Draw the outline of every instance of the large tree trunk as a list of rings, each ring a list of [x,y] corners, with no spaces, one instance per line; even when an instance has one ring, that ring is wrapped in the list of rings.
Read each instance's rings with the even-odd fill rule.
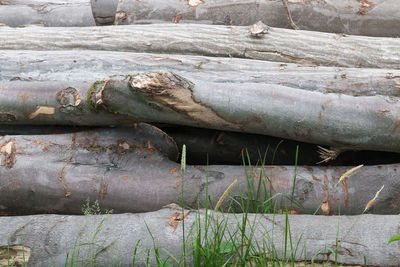
[[[321,67],[313,67],[287,63],[228,58],[222,58],[181,55],[167,55],[101,51],[28,51],[0,50],[0,67],[1,75],[0,85],[9,80],[63,80],[86,81],[90,78],[97,79],[103,79],[111,75],[124,75],[137,72],[150,72],[166,70],[172,71],[189,78],[196,78],[219,83],[264,83],[282,85],[294,88],[325,93],[339,93],[357,96],[379,95],[400,96],[400,70]]]
[[[273,28],[254,36],[249,32],[249,27],[242,27],[189,24],[154,24],[150,25],[132,25],[113,27],[57,28],[33,27],[18,28],[0,27],[0,49],[21,49],[44,50],[79,49],[108,50],[138,52],[174,53],[216,56],[228,56],[294,63],[305,63],[315,65],[323,65],[349,67],[389,68],[398,69],[400,65],[400,39],[354,36]]]
[[[171,22],[188,23],[200,23],[234,25],[250,25],[260,21],[274,27],[291,28],[282,0],[216,0],[194,1],[192,5],[189,1],[169,0],[120,0],[118,7],[116,24],[122,24]],[[399,2],[395,0],[383,1],[385,0],[361,1],[352,0],[348,1],[337,1],[333,0],[323,1],[287,1],[293,20],[300,29],[307,30],[342,33],[358,35],[381,36],[393,37],[400,36],[400,19],[398,15],[400,8]]]
[[[81,125],[114,125],[137,121],[174,124],[260,134],[322,145],[328,145],[343,149],[400,152],[400,135],[397,130],[400,123],[400,111],[397,98],[379,95],[357,97],[338,94],[326,94],[318,92],[312,92],[284,86],[258,83],[245,83],[211,82],[169,72],[158,72],[113,77],[96,81],[52,81],[30,82],[17,80],[3,83],[0,99],[0,121],[4,124],[58,124]]]
[[[339,178],[352,167],[304,167],[284,166],[217,166],[186,166],[183,178],[180,168],[180,164],[176,163],[177,149],[172,139],[156,128],[140,124],[134,129],[97,130],[65,134],[5,136],[1,139],[0,200],[0,213],[5,214],[23,214],[46,213],[80,214],[82,206],[88,198],[93,201],[98,200],[103,209],[112,209],[116,212],[140,212],[156,210],[170,203],[183,203],[191,207],[204,206],[207,189],[214,205],[228,187],[237,179],[222,207],[226,208],[232,200],[240,200],[240,191],[246,199],[250,199],[255,212],[263,201],[276,194],[280,194],[268,203],[272,205],[277,200],[277,209],[284,208],[286,196],[293,194],[295,202],[287,204],[290,208],[299,213],[315,213],[323,203],[321,211],[325,214],[360,214],[382,185],[387,185],[368,211],[379,214],[396,214],[400,212],[398,193],[400,189],[400,181],[398,177],[399,165],[365,166],[353,174],[344,182],[339,183]],[[295,173],[297,179],[293,190],[293,184]],[[256,191],[260,184],[260,191]]]
[[[389,238],[398,233],[400,221],[399,216],[381,216],[369,215],[332,217],[303,215],[288,215],[291,240],[285,249],[285,229],[289,232],[285,215],[271,215],[247,214],[245,235],[248,237],[243,240],[240,236],[244,214],[225,214],[210,212],[206,221],[204,211],[195,212],[186,210],[185,216],[186,264],[193,265],[193,249],[195,245],[197,232],[201,228],[201,244],[211,250],[222,242],[242,246],[246,249],[254,248],[249,257],[265,248],[266,257],[285,259],[292,257],[296,260],[334,261],[336,255],[332,251],[337,252],[337,263],[364,265],[365,259],[368,266],[399,266],[398,247],[395,243],[387,245]],[[128,266],[133,263],[135,250],[136,252],[135,263],[144,265],[148,258],[150,266],[157,266],[157,260],[168,259],[170,255],[180,260],[183,254],[183,226],[181,210],[167,208],[154,212],[139,214],[129,214],[94,216],[68,216],[44,215],[17,217],[0,217],[0,244],[5,252],[3,258],[6,258],[8,245],[23,245],[32,249],[28,266],[61,266],[80,261],[98,264],[102,266],[112,266],[117,265]],[[222,240],[218,239],[215,232],[220,228],[224,229]],[[208,243],[204,239],[205,221],[208,227]],[[158,259],[154,254],[157,247],[160,254]]]
[[[9,0],[4,1],[0,1],[0,24],[4,24],[13,27],[18,27],[26,25],[35,24],[46,26],[58,27],[85,26],[95,26],[95,21],[92,14],[91,4],[89,0]]]

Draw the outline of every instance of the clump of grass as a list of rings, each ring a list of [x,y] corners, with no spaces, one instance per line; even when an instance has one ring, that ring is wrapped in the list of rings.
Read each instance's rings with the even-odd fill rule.
[[[304,210],[295,199],[295,188],[296,184],[298,155],[298,146],[296,150],[295,167],[291,194],[273,194],[271,181],[265,167],[266,152],[253,166],[246,150],[247,162],[243,162],[247,183],[246,191],[238,186],[239,196],[230,196],[231,189],[236,185],[237,179],[227,188],[214,207],[208,191],[208,163],[206,171],[205,203],[198,203],[199,207],[204,206],[205,210],[197,212],[194,223],[188,228],[185,224],[185,214],[184,203],[182,203],[182,255],[174,255],[165,248],[159,248],[150,229],[146,224],[149,235],[153,241],[153,248],[148,250],[145,262],[141,262],[140,265],[150,266],[151,258],[155,258],[156,266],[262,266],[298,266],[298,259],[305,254],[306,248],[300,246],[303,237],[301,234],[297,241],[292,236],[290,221],[290,206],[295,206]],[[97,242],[96,237],[101,230],[104,220],[102,220],[97,227],[91,239],[85,243],[80,243],[80,236],[76,239],[73,252],[67,255],[65,266],[89,265],[94,266],[98,265],[93,255],[81,260],[79,253],[81,247],[87,245],[94,246]],[[259,232],[256,218],[267,213],[273,214],[272,229],[265,229],[265,237],[261,242],[254,238]],[[277,247],[273,238],[275,229],[275,216],[278,212],[285,215],[285,222],[282,228],[283,241],[280,250]],[[319,254],[328,251],[335,256],[335,266],[337,266],[338,249],[340,244],[338,224],[335,248],[322,248],[312,259],[312,265]],[[83,207],[83,213],[88,216],[101,214],[101,209],[98,202],[91,204],[88,200]],[[184,179],[186,164],[186,149],[185,145],[182,150],[181,169],[181,196],[183,200],[184,188]],[[140,239],[135,246],[132,259],[132,267],[137,264],[137,251],[141,244]],[[234,212],[236,221],[228,220],[223,211]],[[249,224],[249,212],[255,212],[255,219]],[[221,205],[224,200],[229,200],[228,208],[221,209]],[[277,210],[278,201],[284,201],[284,209]],[[167,254],[167,258],[160,255],[162,251]],[[279,255],[277,251],[282,251],[283,255]]]

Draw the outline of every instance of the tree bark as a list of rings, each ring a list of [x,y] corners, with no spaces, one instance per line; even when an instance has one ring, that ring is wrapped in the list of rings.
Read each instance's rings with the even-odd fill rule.
[[[2,228],[0,235],[0,245],[23,244],[31,249],[31,255],[28,264],[34,266],[62,265],[77,261],[95,262],[103,266],[119,265],[128,266],[133,262],[135,248],[137,244],[135,263],[144,265],[148,257],[150,266],[157,265],[157,260],[171,259],[170,254],[180,260],[183,254],[183,227],[181,210],[166,208],[159,211],[139,214],[130,214],[91,216],[68,216],[44,215],[17,217],[0,217],[0,224]],[[285,251],[297,261],[311,260],[318,261],[335,261],[335,253],[331,253],[328,249],[337,251],[337,263],[364,265],[365,257],[368,266],[398,266],[400,262],[397,256],[398,246],[394,243],[386,245],[391,236],[398,234],[399,216],[381,216],[369,215],[332,217],[304,215],[289,215],[290,233],[293,248],[292,252],[289,244],[285,250],[285,229],[287,229],[285,215],[273,215],[247,214],[245,235],[253,237],[245,247],[255,246],[255,252],[260,251],[264,244],[266,256],[275,252],[278,259],[284,258]],[[221,242],[227,242],[241,246],[241,231],[243,218],[243,214],[225,214],[209,212],[207,222],[210,247],[218,225],[225,229]],[[187,252],[186,264],[193,265],[192,253],[198,228],[203,234],[205,229],[205,212],[185,211],[185,226],[186,254]],[[159,259],[154,254],[154,247],[159,249]],[[201,235],[202,245],[206,246]],[[214,246],[220,244],[215,241]],[[254,234],[251,236],[251,227]]]
[[[220,83],[185,78],[171,72],[157,72],[113,77],[103,80],[88,82],[61,81],[39,82],[13,81],[3,83],[3,89],[0,95],[0,121],[4,124],[16,123],[23,124],[110,125],[115,125],[140,121],[145,122],[173,124],[260,134],[322,145],[333,146],[342,149],[400,152],[400,136],[397,131],[400,121],[400,111],[397,104],[399,98],[384,96],[357,97],[337,94],[325,94],[276,85],[253,83],[242,83],[238,84]],[[266,104],[259,99],[274,99]]]
[[[128,0],[121,0],[118,6],[116,24],[141,24],[167,22],[184,23],[199,23],[233,25],[250,25],[260,21],[270,26],[284,28],[291,28],[285,9],[280,0],[262,0],[258,1],[246,0],[215,0],[199,1],[192,5],[188,1],[168,0],[146,0],[142,1]],[[288,6],[293,20],[300,29],[318,31],[373,36],[380,36],[393,37],[400,36],[400,30],[397,26],[400,22],[398,14],[400,7],[398,1],[394,0],[385,1],[379,0],[365,2],[357,1],[305,1],[288,1]]]
[[[324,93],[336,93],[357,96],[368,96],[377,95],[400,96],[400,70],[321,67],[315,67],[286,63],[242,59],[206,57],[183,55],[167,55],[132,53],[104,51],[28,51],[0,50],[0,66],[1,76],[0,85],[8,80],[21,80],[25,81],[36,80],[63,80],[86,81],[90,79],[103,79],[111,75],[124,75],[139,72],[150,72],[168,70],[187,77],[222,83],[264,83],[282,85],[289,87]]]
[[[229,205],[237,211],[243,210],[234,203],[239,200],[241,194],[252,202],[252,210],[259,211],[266,199],[276,196],[267,203],[281,210],[287,205],[295,213],[352,214],[361,214],[382,185],[386,186],[368,211],[377,214],[400,214],[398,194],[400,187],[398,176],[400,165],[396,164],[390,165],[365,166],[351,175],[346,181],[339,183],[339,178],[352,167],[264,166],[229,166],[225,165],[203,166],[186,166],[183,176],[180,169],[181,165],[176,162],[177,150],[174,141],[164,133],[153,127],[140,124],[134,129],[107,129],[65,134],[45,135],[25,135],[5,136],[1,138],[0,199],[0,214],[24,214],[47,213],[80,214],[86,200],[98,200],[103,209],[113,209],[115,213],[130,212],[140,212],[156,210],[170,203],[181,203],[194,208],[205,206],[207,187],[212,207],[236,178],[237,182],[232,188],[222,206],[226,211]],[[294,202],[286,199],[293,193]],[[294,175],[297,180],[293,189]]]
[[[0,24],[4,24],[13,27],[18,27],[35,24],[50,27],[73,27],[94,26],[96,25],[92,13],[91,5],[89,0],[50,0],[7,0],[5,1],[0,1]]]
[[[21,49],[44,50],[86,49],[99,50],[114,50],[118,51],[192,54],[214,56],[227,56],[293,63],[305,63],[313,65],[321,65],[349,67],[387,68],[398,69],[400,65],[400,39],[356,36],[292,30],[275,28],[269,28],[265,34],[261,33],[254,37],[249,31],[249,27],[242,27],[189,24],[154,24],[150,25],[132,25],[113,27],[58,28],[54,27],[49,28],[37,27],[14,28],[0,27],[0,48],[16,50]]]

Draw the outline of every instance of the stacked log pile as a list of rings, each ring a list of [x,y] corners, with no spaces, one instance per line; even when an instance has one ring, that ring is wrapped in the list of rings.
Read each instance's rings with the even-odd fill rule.
[[[256,212],[245,215],[250,225],[258,225],[253,229],[256,242],[262,243],[267,232],[278,248],[277,256],[284,260],[282,231],[285,227],[285,215],[258,215],[258,205],[244,211],[238,204],[242,201],[261,204],[272,203],[276,209],[290,212],[291,234],[308,252],[293,256],[294,261],[335,261],[346,264],[391,265],[400,265],[397,246],[385,244],[399,230],[400,193],[400,52],[399,3],[394,0],[304,1],[180,0],[94,0],[54,1],[0,0],[0,216],[0,265],[10,262],[10,251],[19,256],[12,259],[21,264],[21,252],[31,266],[60,265],[65,263],[67,252],[75,249],[76,237],[83,243],[95,241],[82,235],[82,227],[91,232],[97,224],[109,230],[95,237],[105,241],[85,251],[100,265],[132,263],[126,254],[137,251],[137,263],[145,264],[155,241],[175,257],[182,257],[181,237],[192,238],[181,226],[205,228],[200,222],[208,215],[213,229],[223,220],[229,225],[225,239],[237,227],[243,212]],[[117,214],[103,216],[82,216],[82,207],[88,199]],[[186,166],[180,164],[184,144]],[[220,212],[203,211],[220,205]],[[189,209],[176,209],[176,202]],[[150,259],[151,266],[158,264],[157,259]],[[143,246],[135,250],[139,239]]]

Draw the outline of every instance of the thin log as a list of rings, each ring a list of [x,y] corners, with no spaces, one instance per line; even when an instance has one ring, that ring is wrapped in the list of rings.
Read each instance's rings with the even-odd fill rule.
[[[86,81],[90,78],[97,79],[103,79],[111,75],[124,75],[136,72],[150,72],[166,70],[172,71],[189,78],[193,78],[222,83],[264,83],[282,85],[289,87],[324,93],[335,93],[359,96],[377,95],[400,96],[400,70],[380,69],[338,68],[330,67],[314,67],[295,64],[230,58],[221,58],[184,55],[167,55],[101,51],[29,51],[0,50],[0,86],[8,80],[38,81],[45,80],[63,80]]]
[[[400,111],[397,104],[398,98],[378,95],[374,96],[358,97],[336,94],[325,94],[276,85],[253,83],[241,83],[235,84],[211,82],[184,77],[170,72],[156,72],[117,76],[97,81],[88,82],[60,81],[40,82],[14,81],[3,83],[3,89],[0,95],[0,121],[4,124],[48,124],[81,125],[115,125],[137,121],[157,123],[178,124],[182,125],[267,135],[309,143],[331,146],[341,149],[400,152],[400,135],[397,130],[400,119]],[[266,104],[261,99],[274,99]]]
[[[177,144],[180,150],[185,143],[188,157],[186,163],[197,165],[215,164],[238,165],[248,164],[283,165],[296,165],[296,150],[298,145],[299,149],[297,160],[297,165],[315,165],[322,160],[319,151],[319,146],[285,139],[262,135],[248,134],[233,132],[186,127],[173,127],[162,127],[162,130],[172,137]],[[398,153],[392,153],[373,151],[339,151],[338,155],[334,158],[327,160],[327,165],[332,166],[373,165],[383,164],[398,163],[400,159]],[[30,127],[25,127],[19,131],[26,134],[29,132]],[[7,132],[7,128],[3,128],[0,132]]]
[[[180,171],[180,164],[175,162],[177,153],[176,145],[170,137],[154,127],[139,124],[133,129],[107,129],[65,134],[43,135],[25,135],[5,136],[1,138],[0,197],[0,214],[24,214],[47,213],[81,214],[83,205],[87,199],[99,201],[101,208],[112,209],[117,213],[130,212],[142,212],[156,210],[170,203],[180,203],[193,208],[204,206],[208,190],[211,208],[234,180],[238,180],[221,206],[225,211],[229,205],[237,211],[243,210],[236,205],[242,196],[252,202],[252,210],[256,211],[272,196],[268,203],[280,210],[287,205],[294,213],[353,214],[361,214],[383,184],[385,188],[367,211],[378,214],[398,214],[400,210],[398,197],[400,189],[399,164],[388,165],[365,166],[353,173],[341,183],[338,179],[352,167],[263,166],[230,166],[226,165],[202,166],[186,166],[184,175]],[[295,184],[293,190],[293,182],[296,175]],[[250,190],[255,193],[249,195]]]
[[[115,27],[86,27],[78,28],[36,27],[14,28],[0,27],[0,49],[7,49],[16,50],[21,49],[44,50],[86,49],[99,50],[113,50],[117,51],[191,54],[210,56],[238,57],[292,63],[305,63],[313,65],[319,65],[351,67],[386,68],[398,69],[400,65],[400,39],[357,36],[350,36],[338,34],[271,28],[265,33],[254,36],[249,32],[249,27],[188,24],[154,24],[150,25],[130,25]]]
[[[96,25],[92,13],[91,5],[89,0],[20,0],[8,0],[4,1],[0,1],[0,23],[12,27],[19,27],[33,24],[50,27],[73,27],[94,26]]]
[[[337,263],[364,265],[366,259],[367,266],[398,266],[400,262],[397,256],[398,246],[394,243],[386,245],[391,236],[398,234],[399,216],[377,216],[373,215],[329,217],[319,216],[279,215],[270,215],[248,214],[245,221],[242,214],[225,214],[209,212],[205,220],[205,211],[186,211],[184,216],[187,264],[194,265],[193,251],[196,243],[196,234],[203,234],[207,221],[209,243],[205,242],[203,235],[199,236],[202,246],[211,246],[203,249],[212,249],[221,243],[232,245],[232,251],[224,250],[235,264],[236,255],[234,245],[244,246],[248,249],[255,248],[249,252],[252,261],[263,252],[269,257],[287,260],[289,256],[297,261],[334,261],[337,256]],[[93,216],[69,216],[43,215],[16,217],[0,217],[0,245],[22,245],[32,248],[28,266],[44,266],[55,265],[59,266],[73,262],[94,262],[102,266],[112,266],[117,265],[128,266],[133,263],[155,265],[160,261],[166,260],[174,263],[170,255],[181,261],[183,254],[183,226],[181,209],[166,208],[161,210],[147,213]],[[287,227],[287,218],[290,225],[291,246],[284,247]],[[245,233],[247,237],[245,245],[240,235],[244,220],[246,224]],[[216,229],[224,229],[217,238]],[[158,248],[159,258],[153,253]]]
[[[259,1],[247,0],[208,0],[191,2],[174,0],[119,0],[116,23],[121,25],[132,24],[142,24],[166,22],[172,22],[175,17],[179,16],[179,23],[199,23],[233,25],[250,25],[260,21],[270,26],[282,28],[292,28],[281,0],[263,0]],[[360,35],[393,37],[400,36],[399,21],[398,13],[400,9],[399,1],[394,0],[376,0],[372,1],[287,1],[294,22],[302,29],[307,30]]]

